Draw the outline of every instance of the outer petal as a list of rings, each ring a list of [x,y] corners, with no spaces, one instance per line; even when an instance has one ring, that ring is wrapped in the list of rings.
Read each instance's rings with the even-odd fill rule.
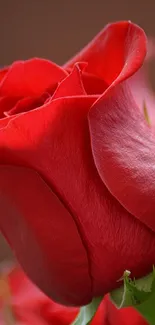
[[[48,295],[57,301],[66,304],[87,304],[91,299],[91,284],[88,267],[88,263],[86,251],[81,239],[76,222],[70,212],[47,184],[34,171],[22,168],[5,166],[0,168],[0,210],[1,214],[0,221],[0,228],[8,240],[16,255],[19,261],[31,279]]]
[[[100,176],[102,180],[109,190],[126,209],[155,232],[155,138],[154,131],[150,129],[139,109],[136,105],[128,88],[125,83],[112,90],[107,92],[96,102],[89,115],[89,120],[92,148],[95,163]]]
[[[35,58],[37,59],[33,59],[25,61],[18,61],[12,64],[2,80],[0,84],[0,95],[3,96],[16,97],[37,96],[41,95],[44,91],[52,90],[55,85],[67,76],[67,72],[58,66],[54,63],[44,59],[39,59]]]
[[[66,68],[72,67],[72,65],[77,61],[83,61],[88,62],[88,67],[87,65],[86,71],[95,75],[100,78],[104,79],[105,83],[109,85],[118,77],[121,71],[121,78],[122,80],[130,76],[133,70],[136,71],[142,63],[144,57],[146,53],[146,42],[145,35],[142,29],[136,25],[126,21],[111,24],[106,26],[83,50],[67,63],[63,66]]]
[[[94,97],[85,97],[59,98],[36,110],[20,115],[14,119],[12,119],[4,129],[0,131],[0,152],[1,162],[30,166],[34,169],[38,171],[51,187],[55,189],[64,204],[68,207],[75,219],[88,255],[90,276],[91,276],[93,295],[98,296],[110,291],[118,285],[117,281],[122,275],[124,269],[130,269],[134,276],[141,276],[150,271],[155,261],[155,235],[126,211],[108,191],[101,180],[97,172],[93,159],[90,145],[90,141],[87,117],[87,113],[94,101]],[[52,227],[49,219],[45,213],[43,221],[45,232],[52,232]],[[34,229],[37,222],[37,216],[33,214]],[[29,250],[28,241],[24,241],[25,247]],[[20,242],[19,233],[16,236],[17,243]],[[33,261],[31,266],[37,274],[35,267]],[[42,237],[41,229],[37,236]],[[52,271],[52,255],[50,261]],[[48,255],[52,254],[49,250]],[[62,283],[65,279],[63,276]],[[18,208],[18,200],[16,204]],[[43,252],[47,251],[43,248]]]

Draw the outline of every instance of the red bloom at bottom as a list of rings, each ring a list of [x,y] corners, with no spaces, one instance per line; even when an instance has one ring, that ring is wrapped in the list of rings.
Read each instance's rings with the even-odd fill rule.
[[[49,324],[54,325],[69,325],[73,322],[77,315],[79,310],[78,308],[65,307],[54,302],[47,297],[34,285],[28,279],[21,269],[17,268],[13,268],[10,272],[4,272],[0,280],[0,294],[1,298],[0,303],[0,325],[9,325],[9,319],[12,315],[15,322],[15,324],[26,325],[45,325]],[[137,312],[132,308],[126,308],[118,311],[110,301],[108,296],[106,296],[101,303],[91,324],[96,325],[148,325]],[[6,299],[8,304],[9,308],[5,308],[6,304]]]

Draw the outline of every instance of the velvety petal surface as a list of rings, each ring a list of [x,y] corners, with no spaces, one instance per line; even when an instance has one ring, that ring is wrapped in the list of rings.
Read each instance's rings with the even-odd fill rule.
[[[91,282],[89,274],[89,270],[87,254],[80,235],[76,222],[69,210],[51,188],[50,189],[40,176],[32,170],[18,167],[0,166],[0,178],[1,182],[0,189],[0,211],[1,215],[0,222],[0,229],[9,242],[19,261],[30,278],[49,296],[59,302],[66,304],[74,304],[76,305],[88,303],[91,299]]]
[[[97,169],[102,180],[109,190],[126,209],[142,222],[155,232],[155,153],[155,137],[154,130],[148,126],[139,108],[136,104],[128,87],[125,83],[108,92],[99,99],[90,112],[89,116],[89,120],[91,140],[94,159]]]

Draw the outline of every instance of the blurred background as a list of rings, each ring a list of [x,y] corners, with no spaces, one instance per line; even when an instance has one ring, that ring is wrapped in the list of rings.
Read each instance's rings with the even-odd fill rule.
[[[27,59],[34,56],[47,58],[52,60],[59,64],[62,64],[78,51],[109,22],[120,20],[130,20],[140,25],[146,31],[147,35],[155,36],[155,0],[109,0],[107,1],[101,0],[28,0],[0,0],[0,66],[7,65],[18,59]],[[0,261],[11,255],[10,251],[3,238],[0,236]],[[155,81],[155,72],[154,79]]]

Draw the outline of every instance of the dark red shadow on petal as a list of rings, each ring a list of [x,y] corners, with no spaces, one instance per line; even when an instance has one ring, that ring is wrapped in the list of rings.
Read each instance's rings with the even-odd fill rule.
[[[14,107],[19,99],[20,98],[17,98],[13,97],[15,98],[10,97],[12,98],[8,97],[1,97],[0,100],[0,119],[4,118],[6,115],[4,114]]]
[[[101,94],[105,91],[108,86],[106,82],[103,79],[99,78],[96,76],[86,72],[83,72],[82,74],[82,78],[84,86],[85,89],[87,94],[97,94],[97,95]]]
[[[15,106],[12,109],[5,112],[4,111],[5,116],[9,116],[8,117],[13,115],[29,111],[39,107],[43,105],[47,99],[50,99],[51,97],[49,93],[45,93],[41,96],[36,98],[32,97],[27,97],[22,99],[18,101],[17,102]]]
[[[0,166],[0,211],[1,215],[0,222],[0,229],[9,242],[20,263],[30,278],[49,296],[60,303],[68,305],[84,305],[91,301],[91,281],[89,276],[87,255],[84,247],[76,224],[73,217],[53,191],[47,185],[37,173],[29,169],[17,167]]]

